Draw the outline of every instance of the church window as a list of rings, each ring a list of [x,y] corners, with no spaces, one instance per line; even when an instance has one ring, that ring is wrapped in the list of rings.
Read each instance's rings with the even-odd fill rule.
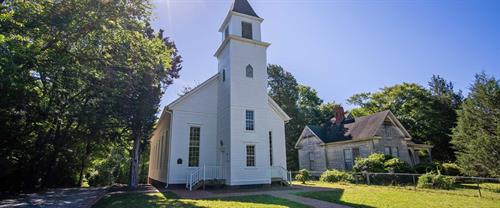
[[[273,132],[269,131],[269,143],[270,153],[269,151],[270,157],[270,166],[273,166],[273,155],[272,140],[272,133]]]
[[[226,26],[224,33],[224,38],[227,38],[229,34],[229,26]]]
[[[246,166],[249,167],[255,167],[255,145],[247,145],[246,148]]]
[[[245,38],[249,39],[253,39],[252,28],[252,23],[244,22],[242,22],[242,37]]]
[[[223,69],[222,74],[222,81],[224,82],[226,80],[226,76],[225,69]]]
[[[253,67],[251,65],[247,65],[246,70],[246,77],[251,78],[253,78]]]
[[[251,131],[255,130],[254,129],[254,111],[250,110],[246,110],[246,123],[245,121],[246,126],[246,130]]]
[[[200,127],[190,127],[189,147],[189,151],[188,166],[191,167],[198,167],[199,165],[199,159],[200,139]]]

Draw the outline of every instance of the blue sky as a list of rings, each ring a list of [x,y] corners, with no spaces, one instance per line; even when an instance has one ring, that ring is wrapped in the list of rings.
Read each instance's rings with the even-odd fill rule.
[[[268,49],[268,63],[279,64],[292,73],[299,83],[313,87],[324,101],[346,104],[346,99],[355,93],[375,91],[383,87],[405,82],[417,83],[426,86],[432,74],[437,74],[454,83],[455,87],[466,92],[473,79],[474,74],[483,71],[500,79],[500,1],[471,0],[467,1],[346,1],[324,0],[249,0],[256,13],[265,19],[262,26],[262,40],[272,44]],[[217,61],[213,54],[221,42],[221,35],[217,31],[229,8],[232,0],[152,0],[154,5],[153,14],[153,27],[165,29],[168,36],[174,40],[184,60],[180,78],[168,89],[162,100],[162,107],[178,97],[177,93],[185,86],[196,86],[217,72]]]

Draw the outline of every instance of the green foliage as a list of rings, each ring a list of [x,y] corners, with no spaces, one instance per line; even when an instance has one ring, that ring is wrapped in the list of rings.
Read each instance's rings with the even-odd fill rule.
[[[304,127],[309,124],[321,124],[330,119],[334,115],[333,110],[338,105],[332,102],[324,103],[319,97],[314,89],[310,87],[302,85],[299,85],[293,75],[285,70],[281,66],[269,64],[267,69],[268,73],[269,96],[293,119],[288,122],[285,127],[287,158],[287,167],[292,170],[298,170],[298,154],[295,145]]]
[[[441,163],[442,171],[444,175],[457,176],[461,175],[461,171],[462,172],[464,171],[455,163],[443,163],[442,165]]]
[[[299,181],[303,184],[305,184],[305,182],[309,180],[310,176],[309,175],[309,171],[306,169],[301,169],[297,175],[295,176],[295,180]]]
[[[384,163],[384,167],[385,171],[389,172],[400,173],[408,173],[413,172],[413,171],[409,164],[406,162],[398,158],[392,158],[390,159],[385,161]]]
[[[468,175],[481,176],[500,177],[500,143],[500,86],[499,81],[483,73],[476,75],[473,85],[470,88],[470,92],[458,111],[458,119],[457,126],[453,129],[452,142],[456,150],[457,164],[463,168],[464,173]]]
[[[366,158],[358,158],[355,160],[355,164],[352,169],[356,172],[365,172],[363,171],[370,172],[385,172],[384,164],[388,157],[388,156],[385,155],[381,153],[375,153],[370,155]]]
[[[139,156],[147,150],[147,140],[153,128],[160,99],[165,88],[178,76],[181,60],[173,43],[160,32],[156,34],[149,25],[150,5],[148,1],[84,1],[6,0],[0,4],[0,78],[0,135],[0,170],[1,192],[35,191],[49,187],[74,186],[83,183],[84,176],[98,169],[103,173],[113,172],[102,168],[111,166],[106,154],[116,145],[121,145],[128,151],[135,149],[127,161],[137,165],[140,160]],[[138,175],[137,170],[130,175]]]
[[[446,189],[452,189],[455,182],[455,179],[452,177],[439,174],[430,173],[426,173],[426,174],[420,176],[418,179],[417,187],[422,188],[431,188]]]
[[[427,173],[440,170],[441,168],[439,164],[437,163],[432,163],[425,162],[417,164],[413,167],[416,173],[424,174]]]
[[[326,170],[326,171],[322,173],[320,177],[320,181],[325,182],[331,182],[329,183],[338,182],[349,182],[349,183],[354,181],[354,177],[349,173],[336,170]]]
[[[398,158],[394,158],[389,155],[385,155],[381,153],[375,153],[370,155],[366,158],[357,158],[353,167],[354,172],[385,172],[406,173],[413,172],[413,170],[408,163]]]

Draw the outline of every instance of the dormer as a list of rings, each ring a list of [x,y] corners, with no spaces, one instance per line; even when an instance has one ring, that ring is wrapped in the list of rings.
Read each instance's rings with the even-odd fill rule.
[[[235,0],[232,5],[224,21],[219,30],[222,34],[222,41],[224,41],[227,37],[232,36],[242,37],[243,38],[256,41],[261,41],[261,24],[264,19],[258,16],[250,5],[247,0]]]

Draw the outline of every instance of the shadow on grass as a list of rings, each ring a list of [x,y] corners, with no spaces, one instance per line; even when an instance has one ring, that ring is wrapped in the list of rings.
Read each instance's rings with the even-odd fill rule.
[[[373,206],[363,205],[365,204],[359,204],[348,202],[342,200],[342,197],[344,193],[344,189],[335,188],[331,188],[331,190],[327,191],[320,191],[302,192],[296,193],[296,195],[309,198],[325,201],[338,204],[346,205],[351,207],[362,208],[373,208]]]
[[[92,208],[113,208],[118,207],[122,208],[143,207],[149,208],[158,207],[197,207],[192,203],[179,201],[177,196],[174,194],[157,192],[155,193],[123,193],[111,194],[104,197],[95,204]]]

